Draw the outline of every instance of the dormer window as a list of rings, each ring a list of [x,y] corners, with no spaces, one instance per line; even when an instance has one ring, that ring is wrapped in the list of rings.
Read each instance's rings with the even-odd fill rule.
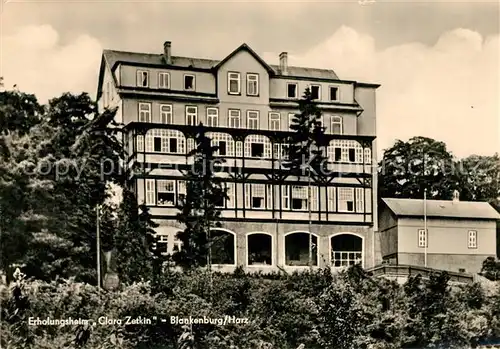
[[[170,87],[170,74],[165,72],[160,72],[158,75],[158,87],[162,89],[169,89]]]
[[[228,74],[228,93],[231,94],[240,94],[241,92],[241,88],[240,73],[230,72]]]
[[[320,94],[321,96],[320,89],[320,85],[311,85],[310,87],[311,97],[313,100],[317,100],[320,99]]]
[[[140,70],[138,70],[137,73],[137,78],[136,85],[139,87],[149,87],[149,75],[148,71]]]
[[[195,87],[195,76],[186,74],[185,76],[184,74],[184,90],[189,91],[194,91]]]
[[[287,86],[287,97],[290,98],[297,98],[297,91],[298,89],[297,84],[293,83],[288,83]]]
[[[335,87],[331,86],[330,89],[330,101],[338,101],[339,99],[339,91],[338,87]]]

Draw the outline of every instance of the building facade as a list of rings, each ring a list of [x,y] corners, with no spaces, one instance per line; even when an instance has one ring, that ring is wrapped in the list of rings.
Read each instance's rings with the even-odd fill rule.
[[[485,202],[462,202],[457,199],[450,201],[427,200],[425,204],[426,208],[427,232],[424,226],[424,201],[411,199],[387,199],[382,199],[379,209],[380,214],[379,223],[381,253],[384,261],[389,264],[419,266],[456,272],[469,273],[478,273],[481,269],[483,261],[489,256],[496,257],[496,223],[500,216],[491,205]]]
[[[178,200],[185,194],[186,187],[182,175],[193,161],[185,156],[194,146],[194,139],[198,123],[203,123],[213,143],[219,147],[218,156],[226,159],[221,175],[227,188],[229,199],[221,204],[223,228],[212,232],[213,236],[225,235],[224,243],[213,247],[213,268],[229,271],[240,265],[247,270],[271,270],[281,267],[290,270],[306,268],[309,260],[309,221],[307,179],[290,176],[282,164],[284,139],[289,135],[292,116],[298,112],[298,101],[308,86],[321,109],[329,143],[326,151],[329,161],[328,172],[312,178],[312,218],[313,262],[315,266],[331,265],[335,267],[350,265],[357,261],[366,267],[374,265],[374,231],[377,227],[376,158],[376,113],[375,92],[379,85],[339,79],[333,70],[288,66],[286,53],[280,54],[278,66],[268,65],[245,43],[220,61],[173,56],[171,42],[165,42],[162,55],[105,50],[102,58],[97,96],[99,108],[117,108],[116,118],[126,131],[123,142],[127,155],[125,163],[130,188],[134,190],[140,202],[144,202],[159,225],[158,231],[166,254],[182,247],[174,236],[182,228],[176,221]]]

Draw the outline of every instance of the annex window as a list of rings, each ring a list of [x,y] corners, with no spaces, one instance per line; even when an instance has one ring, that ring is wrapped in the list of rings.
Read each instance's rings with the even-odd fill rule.
[[[245,184],[246,188],[245,199],[246,197],[246,207],[254,209],[265,209],[266,202],[265,197],[265,184]]]
[[[473,230],[469,230],[468,233],[468,247],[469,249],[473,249],[477,248],[477,231]]]
[[[155,205],[156,201],[155,200],[155,180],[153,179],[145,179],[145,195],[145,201],[146,205]]]
[[[137,78],[136,85],[139,87],[149,87],[149,75],[148,71],[142,70],[138,70],[137,73]]]
[[[298,89],[298,85],[294,83],[288,83],[287,86],[287,97],[290,98],[297,98],[298,96],[298,92],[297,94]]]
[[[259,75],[257,74],[250,73],[248,74],[247,75],[247,90],[246,92],[248,96],[258,96],[259,94]]]
[[[232,128],[240,128],[242,127],[241,122],[241,111],[236,109],[229,109],[228,112],[228,126]]]
[[[151,103],[139,103],[138,106],[139,118],[139,122],[151,122]]]
[[[259,112],[257,111],[247,111],[247,128],[250,129],[259,129]]]
[[[354,206],[354,188],[338,188],[338,211],[341,212],[354,212],[355,207]]]
[[[418,232],[418,246],[419,248],[423,248],[428,247],[428,243],[427,234],[425,229],[419,229]]]
[[[183,134],[179,131],[175,130],[157,129],[153,129],[147,132],[146,139],[146,152],[157,152],[166,153],[181,154],[185,154],[185,138]]]
[[[193,75],[188,74],[184,75],[184,90],[190,91],[194,91],[195,89],[195,76]]]
[[[336,194],[335,196],[336,188],[334,187],[329,187],[327,188],[328,204],[328,212],[335,212],[336,210]]]
[[[170,87],[170,74],[166,72],[159,72],[158,75],[158,87],[162,89],[169,89]]]
[[[157,205],[162,206],[174,206],[175,202],[175,180],[157,180]]]
[[[230,72],[228,74],[228,93],[231,94],[240,94],[241,92],[241,88],[240,73]]]
[[[186,125],[196,126],[197,124],[197,120],[198,108],[195,106],[186,106]]]
[[[327,150],[329,161],[340,162],[346,162],[363,163],[363,149],[359,143],[359,142],[352,140],[333,140],[328,147]]]
[[[163,104],[161,105],[160,106],[160,122],[163,124],[173,124],[173,111],[172,113],[173,108],[171,104]]]
[[[231,135],[225,133],[215,132],[210,132],[206,134],[211,140],[212,146],[218,147],[218,150],[214,153],[219,156],[226,156],[231,157],[235,156],[235,143]]]
[[[212,127],[218,127],[219,123],[218,113],[218,109],[216,108],[207,108],[207,126]]]
[[[343,134],[343,128],[342,117],[338,116],[332,116],[331,119],[331,133],[334,134]]]
[[[338,87],[335,87],[331,86],[330,89],[330,101],[338,101],[339,99],[339,91]]]
[[[280,113],[269,113],[269,129],[272,130],[280,130]]]
[[[314,100],[319,100],[321,95],[321,90],[320,85],[312,85],[310,86],[311,98]]]
[[[253,134],[246,137],[245,142],[245,157],[256,158],[271,158],[271,144],[269,140],[266,136],[260,135],[255,135]]]

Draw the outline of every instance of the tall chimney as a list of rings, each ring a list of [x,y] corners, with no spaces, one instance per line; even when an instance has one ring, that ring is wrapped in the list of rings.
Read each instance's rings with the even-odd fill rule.
[[[169,41],[165,41],[164,44],[164,57],[166,64],[170,64],[172,63],[171,46],[171,42]]]
[[[282,52],[279,56],[279,63],[280,73],[283,75],[287,75],[288,69],[288,56],[287,52]]]
[[[460,195],[458,190],[454,190],[453,195],[453,202],[459,202],[459,197]]]

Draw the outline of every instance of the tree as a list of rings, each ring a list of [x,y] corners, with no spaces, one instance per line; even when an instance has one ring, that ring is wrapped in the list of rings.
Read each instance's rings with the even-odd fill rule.
[[[45,109],[38,102],[34,95],[20,92],[16,90],[0,92],[0,134],[5,135],[11,132],[16,132],[21,136],[27,134],[32,127],[39,123]]]
[[[322,116],[321,111],[313,99],[310,89],[306,88],[303,97],[299,102],[299,113],[294,115],[290,127],[293,132],[288,139],[286,145],[287,159],[283,166],[290,170],[291,174],[297,176],[299,180],[303,176],[307,177],[308,185],[308,197],[309,227],[309,266],[312,266],[312,236],[311,227],[312,223],[311,212],[311,177],[314,175],[319,176],[325,173],[325,161],[324,150],[326,143],[324,135],[325,129],[322,124]]]
[[[206,136],[204,127],[201,123],[195,139],[196,147],[186,156],[194,158],[193,164],[184,177],[186,185],[186,196],[176,220],[186,228],[177,235],[182,244],[182,249],[173,254],[175,263],[187,269],[200,266],[211,265],[210,247],[213,241],[210,236],[210,230],[221,226],[220,219],[220,211],[218,205],[228,199],[226,189],[220,179],[216,177],[216,167],[224,162],[214,154],[219,148],[212,145],[210,138]]]
[[[484,156],[472,155],[464,159],[457,163],[457,166],[460,171],[460,176],[461,198],[471,201],[486,201],[495,204],[500,196],[500,158],[498,154],[494,154],[493,156]]]
[[[123,198],[118,211],[118,228],[114,240],[114,244],[116,251],[116,261],[118,274],[121,281],[125,283],[131,283],[140,281],[142,279],[148,279],[152,270],[152,264],[153,260],[150,248],[156,233],[154,229],[159,225],[153,222],[147,207],[144,205],[138,205],[136,196],[130,190],[124,190],[123,194]]]
[[[379,189],[380,197],[409,198],[420,199],[424,197],[424,191],[427,191],[428,198],[446,200],[452,198],[453,191],[460,188],[459,183],[459,176],[456,170],[453,156],[447,149],[445,143],[423,137],[413,137],[407,143],[399,140],[390,148],[385,150],[382,161],[379,165]]]

